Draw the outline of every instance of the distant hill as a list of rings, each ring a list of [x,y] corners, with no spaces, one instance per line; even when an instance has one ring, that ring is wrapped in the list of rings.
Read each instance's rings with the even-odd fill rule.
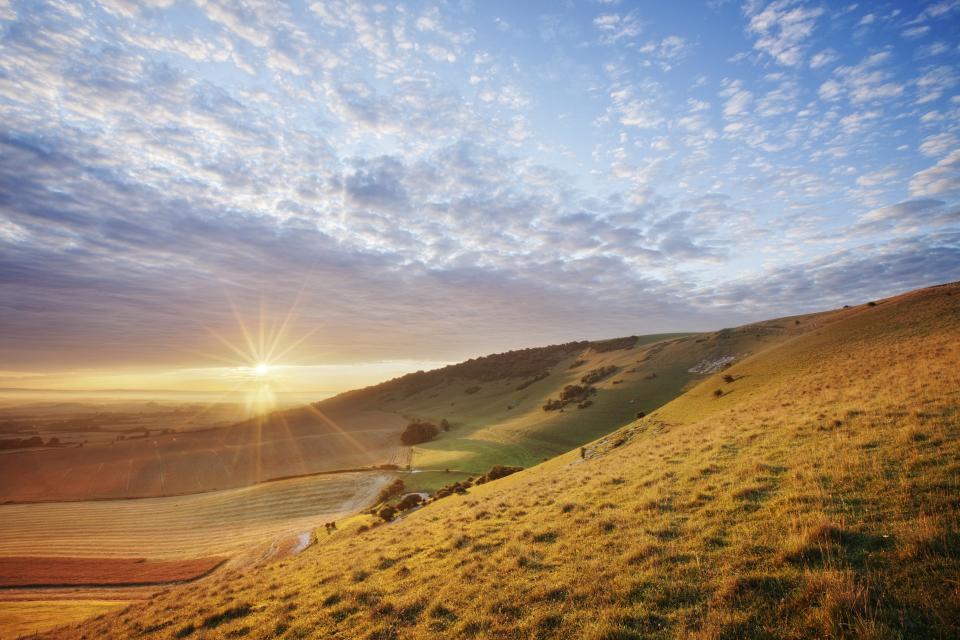
[[[630,359],[653,362],[670,350],[701,371],[724,366],[732,350],[741,355],[727,368],[691,376],[689,388],[677,398],[587,445],[529,469],[443,498],[386,525],[367,515],[340,524],[338,531],[301,555],[252,573],[226,572],[194,587],[173,589],[135,607],[52,634],[61,637],[584,638],[602,640],[637,638],[960,638],[960,499],[960,285],[950,284],[825,314],[780,320],[703,336],[679,338],[590,355],[588,346],[572,348],[550,366],[551,376],[572,380],[569,360],[588,359],[579,371]],[[495,409],[474,401],[484,390],[466,395],[462,376],[448,373],[443,381],[399,398],[399,383],[364,393],[383,405],[419,411],[439,407],[463,420]],[[516,392],[515,376],[506,385],[491,377],[478,386],[502,386],[503,398],[535,388],[549,377]],[[597,403],[614,394],[619,372],[598,383]],[[558,383],[529,392],[538,400],[556,393]],[[584,417],[592,407],[563,413]]]

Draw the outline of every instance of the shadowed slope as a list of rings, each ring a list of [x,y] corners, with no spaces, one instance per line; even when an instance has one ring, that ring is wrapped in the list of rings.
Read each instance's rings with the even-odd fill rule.
[[[345,527],[323,546],[252,574],[227,573],[206,584],[176,589],[134,609],[56,633],[60,637],[172,637],[509,638],[513,637],[646,638],[956,637],[960,632],[960,595],[954,577],[960,573],[960,424],[960,287],[950,284],[839,312],[811,332],[787,340],[728,369],[729,383],[719,373],[650,415],[591,445],[585,461],[576,452],[430,505],[397,522],[360,533]]]

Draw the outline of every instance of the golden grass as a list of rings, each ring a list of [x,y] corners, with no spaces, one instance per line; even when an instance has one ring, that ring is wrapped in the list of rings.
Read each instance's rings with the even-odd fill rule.
[[[3,637],[15,638],[24,635],[38,633],[65,624],[71,624],[121,608],[130,603],[126,601],[81,599],[74,600],[0,601],[0,628],[4,633]]]
[[[175,589],[124,611],[52,634],[64,638],[313,638],[579,638],[605,640],[636,638],[950,638],[960,636],[960,545],[957,526],[960,503],[960,287],[952,284],[818,317],[817,326],[733,366],[728,384],[719,373],[650,415],[591,445],[586,461],[573,451],[536,467],[432,504],[394,523],[357,534],[358,517],[320,547],[255,571],[226,571],[207,582]]]

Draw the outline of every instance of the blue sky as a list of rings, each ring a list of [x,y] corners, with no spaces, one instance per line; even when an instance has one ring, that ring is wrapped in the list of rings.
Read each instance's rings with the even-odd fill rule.
[[[211,348],[210,331],[235,335],[235,316],[256,317],[262,303],[269,324],[294,308],[291,335],[313,331],[296,353],[304,364],[416,359],[446,361],[512,348],[583,338],[705,328],[837,306],[960,277],[960,1],[839,3],[792,0],[733,2],[423,2],[411,3],[178,0],[67,2],[0,0],[0,357],[8,374],[108,366],[195,365]]]

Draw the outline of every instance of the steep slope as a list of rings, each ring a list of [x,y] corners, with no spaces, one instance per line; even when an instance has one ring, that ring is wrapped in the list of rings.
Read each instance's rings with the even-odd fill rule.
[[[591,445],[584,460],[574,451],[536,467],[435,502],[395,522],[364,531],[347,527],[302,555],[251,574],[224,573],[209,582],[171,591],[132,609],[56,633],[58,637],[304,638],[565,637],[606,639],[776,637],[950,638],[960,636],[960,526],[960,287],[954,283],[831,314],[813,330],[780,343],[709,378],[666,406]]]

